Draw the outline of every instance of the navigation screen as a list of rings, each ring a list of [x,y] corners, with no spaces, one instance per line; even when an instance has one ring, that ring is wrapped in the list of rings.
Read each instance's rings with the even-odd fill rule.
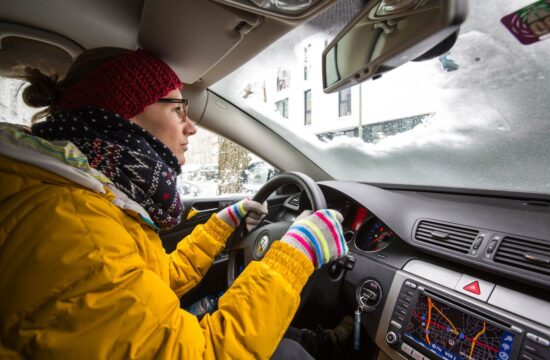
[[[490,360],[496,359],[501,360],[509,360],[514,340],[513,334],[493,325],[421,293],[412,315],[404,336],[442,359],[456,360],[463,359]]]

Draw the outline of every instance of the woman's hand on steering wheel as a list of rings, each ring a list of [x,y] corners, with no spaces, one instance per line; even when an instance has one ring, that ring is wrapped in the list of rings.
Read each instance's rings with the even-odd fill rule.
[[[302,213],[299,218],[295,221],[282,238],[281,241],[290,245],[300,251],[310,259],[315,267],[319,268],[323,265],[343,256],[347,254],[348,248],[343,236],[343,232],[341,224],[343,218],[339,211],[323,209],[306,216]]]
[[[267,202],[260,203],[249,198],[246,198],[221,210],[216,216],[236,230],[244,218],[247,230],[250,231],[256,227],[265,217],[268,211],[267,206]]]

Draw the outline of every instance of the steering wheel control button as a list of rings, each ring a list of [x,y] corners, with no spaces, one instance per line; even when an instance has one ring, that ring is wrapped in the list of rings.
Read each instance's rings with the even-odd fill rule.
[[[396,333],[392,331],[389,331],[386,335],[385,340],[386,338],[386,342],[390,345],[394,345],[398,343],[398,337]]]
[[[458,282],[454,289],[459,292],[482,301],[487,302],[487,301],[495,286],[494,284],[487,281],[482,280],[463,274],[461,278]]]

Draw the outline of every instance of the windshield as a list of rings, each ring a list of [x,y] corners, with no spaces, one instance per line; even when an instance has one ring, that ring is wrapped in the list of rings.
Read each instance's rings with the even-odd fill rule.
[[[324,94],[322,88],[321,53],[337,32],[358,9],[354,2],[342,1],[315,20],[294,30],[236,71],[213,86],[212,90],[237,105],[286,138],[335,179],[387,184],[401,184],[550,194],[550,103],[547,98],[550,93],[550,41],[544,40],[527,45],[522,44],[502,22],[502,18],[534,3],[542,4],[535,13],[522,13],[527,17],[539,17],[549,23],[548,12],[549,7],[545,1],[521,0],[469,1],[469,14],[456,43],[449,53],[428,61],[409,63],[384,75],[379,80],[370,80],[335,94]]]

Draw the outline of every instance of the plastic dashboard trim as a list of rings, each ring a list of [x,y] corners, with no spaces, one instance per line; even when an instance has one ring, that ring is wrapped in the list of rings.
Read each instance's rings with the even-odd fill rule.
[[[550,237],[550,209],[521,207],[523,200],[513,199],[503,199],[470,195],[464,195],[387,190],[361,183],[346,181],[322,181],[320,185],[336,191],[352,199],[365,207],[390,228],[405,242],[418,250],[467,265],[473,266],[494,273],[526,281],[550,291],[550,277],[543,277],[535,273],[523,272],[511,267],[488,261],[481,256],[475,257],[464,254],[455,254],[427,245],[421,244],[414,240],[414,230],[419,220],[428,219],[460,225],[492,233],[524,238],[542,239]],[[489,242],[485,240],[477,255],[482,255]]]

